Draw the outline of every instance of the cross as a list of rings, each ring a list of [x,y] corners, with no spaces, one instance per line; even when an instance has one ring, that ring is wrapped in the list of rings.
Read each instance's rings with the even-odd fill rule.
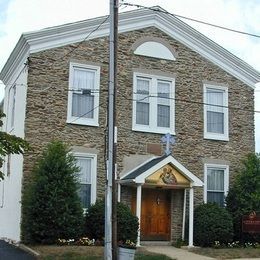
[[[161,138],[161,142],[164,144],[166,144],[165,154],[167,155],[171,154],[170,145],[171,143],[172,145],[175,144],[175,138],[168,133]]]

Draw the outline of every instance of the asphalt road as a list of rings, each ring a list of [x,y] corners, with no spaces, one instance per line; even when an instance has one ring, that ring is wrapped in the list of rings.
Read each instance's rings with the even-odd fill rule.
[[[35,260],[36,258],[30,254],[2,240],[0,240],[0,260]]]

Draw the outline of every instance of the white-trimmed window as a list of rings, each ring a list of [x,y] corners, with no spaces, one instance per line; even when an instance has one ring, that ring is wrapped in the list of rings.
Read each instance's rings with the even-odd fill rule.
[[[95,203],[96,199],[96,188],[97,156],[88,154],[75,153],[74,155],[76,159],[76,163],[79,168],[80,168],[80,172],[78,174],[79,181],[79,185],[80,185],[78,193],[82,203],[82,207],[85,209],[89,207],[90,205]]]
[[[204,138],[211,139],[228,141],[229,136],[228,131],[228,88],[223,86],[218,86],[206,84],[204,86]]]
[[[175,134],[174,123],[174,108],[175,80],[172,78],[134,73],[134,84],[133,89],[134,93],[133,110],[133,130],[146,132],[163,133],[168,133]]]
[[[8,126],[9,125],[10,130],[12,130],[14,127],[15,115],[16,99],[16,85],[14,85],[10,88],[9,93],[9,109],[8,107],[10,119]]]
[[[221,206],[225,206],[225,198],[227,195],[229,183],[229,166],[225,165],[205,164],[204,175],[204,199],[205,203],[216,203]]]
[[[4,180],[1,180],[0,183],[0,208],[3,208],[4,204]]]
[[[69,87],[68,100],[68,107],[67,122],[69,123],[85,125],[98,126],[99,100],[100,78],[100,67],[75,63],[70,63]]]

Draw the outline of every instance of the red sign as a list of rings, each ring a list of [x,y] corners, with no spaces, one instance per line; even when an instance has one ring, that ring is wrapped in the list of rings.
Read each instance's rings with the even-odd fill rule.
[[[253,212],[246,216],[243,216],[242,221],[242,232],[247,233],[260,233],[260,216],[256,214],[257,213],[253,211]]]

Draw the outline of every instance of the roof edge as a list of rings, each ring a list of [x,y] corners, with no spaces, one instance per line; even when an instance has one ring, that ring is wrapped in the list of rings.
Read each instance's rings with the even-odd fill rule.
[[[260,82],[260,73],[251,66],[231,53],[190,26],[174,16],[160,12],[152,11],[144,8],[125,12],[119,14],[119,33],[154,26],[188,47],[195,51],[221,68],[243,82],[254,89],[256,83]],[[85,20],[47,28],[22,34],[18,42],[9,57],[0,74],[0,78],[6,85],[11,76],[20,64],[28,57],[30,53],[78,42],[85,40],[82,36],[92,32],[88,39],[98,38],[109,34],[109,19],[105,16]],[[92,31],[103,22],[103,23],[94,33]],[[157,7],[162,10],[164,9]]]

